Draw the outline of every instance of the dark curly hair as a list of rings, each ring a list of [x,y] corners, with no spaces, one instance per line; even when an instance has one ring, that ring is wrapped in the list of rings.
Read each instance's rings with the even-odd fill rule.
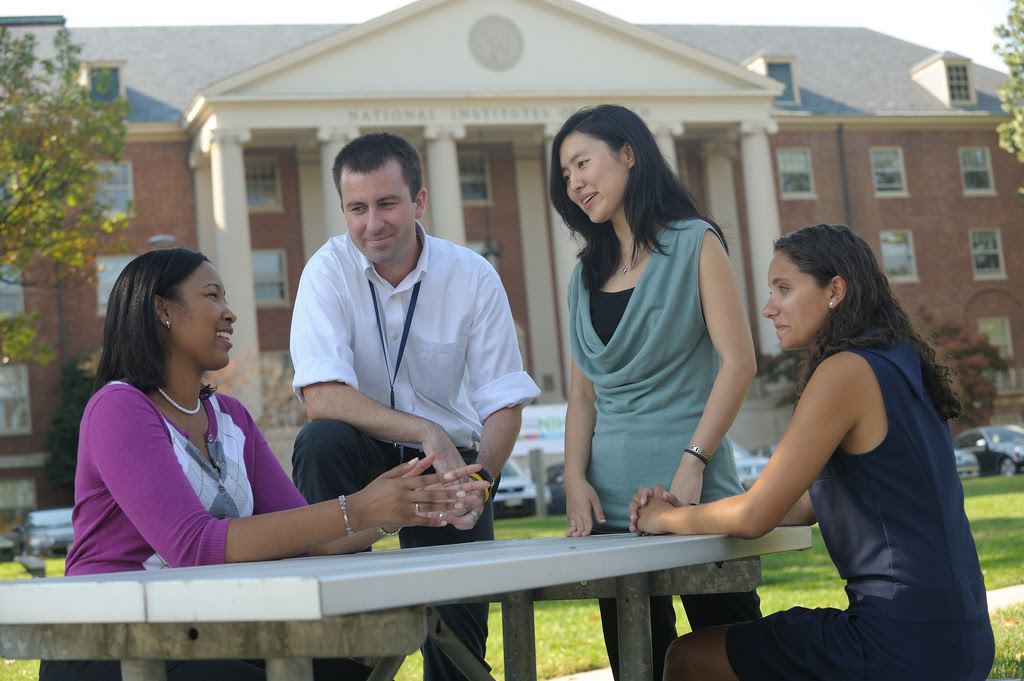
[[[800,271],[813,277],[819,287],[825,287],[837,275],[846,281],[846,293],[841,305],[827,315],[801,367],[797,389],[799,394],[819,364],[831,355],[849,348],[881,347],[890,348],[900,339],[906,340],[918,353],[924,385],[935,407],[944,420],[958,417],[962,410],[962,400],[953,385],[951,370],[937,360],[935,348],[926,340],[909,314],[903,309],[866,241],[845,226],[821,224],[802,228],[781,237],[774,243],[774,253],[786,255]],[[875,331],[870,335],[864,335],[869,328]]]
[[[722,230],[705,214],[699,202],[668,164],[648,127],[636,113],[619,105],[606,104],[579,110],[567,119],[553,139],[550,162],[549,191],[552,204],[574,236],[582,238],[585,243],[577,255],[582,263],[582,281],[588,291],[597,290],[612,274],[620,258],[620,246],[610,223],[596,224],[568,197],[560,157],[561,146],[568,134],[578,132],[602,141],[612,152],[617,153],[628,143],[634,153],[634,165],[630,170],[623,197],[626,217],[633,235],[633,260],[643,251],[664,253],[657,239],[658,228],[667,228],[673,220],[702,219],[713,227],[723,246],[727,248]]]

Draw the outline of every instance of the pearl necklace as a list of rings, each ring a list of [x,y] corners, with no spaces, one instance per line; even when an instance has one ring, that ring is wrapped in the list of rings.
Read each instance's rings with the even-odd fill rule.
[[[158,387],[159,393],[174,407],[185,414],[194,415],[198,413],[201,407],[201,400],[197,400],[197,405],[194,409],[190,410],[183,407],[173,400],[163,389]]]

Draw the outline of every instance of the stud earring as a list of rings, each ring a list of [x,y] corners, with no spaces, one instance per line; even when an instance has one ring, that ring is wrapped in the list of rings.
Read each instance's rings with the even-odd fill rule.
[[[165,320],[165,325],[167,329],[170,329],[171,325],[170,321],[169,320]]]
[[[829,307],[830,309],[834,307],[834,301],[830,301],[829,303]],[[169,327],[169,320],[168,322],[168,329]]]

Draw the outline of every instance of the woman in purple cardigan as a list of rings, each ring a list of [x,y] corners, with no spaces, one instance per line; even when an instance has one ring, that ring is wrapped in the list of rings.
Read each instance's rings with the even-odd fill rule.
[[[357,552],[406,525],[446,525],[446,511],[459,506],[487,483],[458,481],[480,467],[472,466],[443,475],[419,475],[430,466],[434,455],[391,469],[358,493],[309,507],[281,467],[247,410],[236,399],[218,394],[202,381],[205,372],[223,369],[228,363],[235,315],[229,309],[222,280],[206,256],[182,247],[152,251],[133,260],[118,277],[109,299],[95,393],[87,405],[81,423],[73,518],[75,541],[66,561],[66,574],[75,575],[276,559],[301,555]],[[265,674],[259,664],[237,660],[206,662],[168,662],[168,679],[263,679]],[[120,679],[119,663],[90,661],[41,662],[41,681],[68,679]],[[368,669],[350,660],[317,660],[314,667],[316,678],[365,678]]]

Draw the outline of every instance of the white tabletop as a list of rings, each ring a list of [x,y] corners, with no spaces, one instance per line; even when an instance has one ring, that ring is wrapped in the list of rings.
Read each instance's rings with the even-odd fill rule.
[[[317,620],[327,617],[520,591],[548,586],[728,560],[811,547],[810,527],[779,528],[754,541],[720,535],[639,537],[627,534],[506,540],[347,555],[152,571],[42,579],[0,583],[0,624],[63,624],[109,622],[228,622]]]

